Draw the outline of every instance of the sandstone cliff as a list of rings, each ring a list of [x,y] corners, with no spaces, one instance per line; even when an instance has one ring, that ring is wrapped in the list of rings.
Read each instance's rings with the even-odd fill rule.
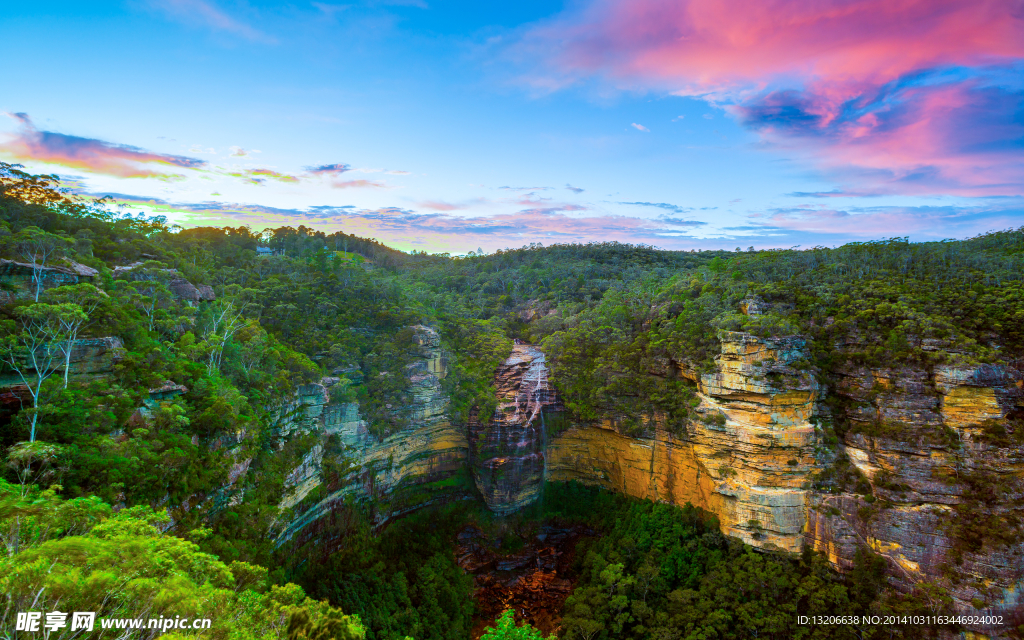
[[[416,326],[415,340],[418,346],[415,360],[407,372],[414,400],[407,427],[382,439],[371,434],[355,403],[331,403],[329,388],[332,380],[326,379],[320,384],[304,385],[294,402],[284,407],[279,416],[280,429],[283,435],[303,433],[315,436],[316,443],[286,479],[286,493],[280,505],[288,515],[279,525],[278,541],[286,540],[327,514],[349,496],[375,498],[375,520],[380,523],[435,501],[464,495],[465,491],[456,475],[465,470],[468,444],[465,428],[452,425],[447,416],[448,399],[441,390],[441,381],[446,375],[445,359],[437,332],[424,326]],[[326,471],[330,466],[341,469],[341,476],[330,480]],[[343,467],[347,463],[356,463],[351,467]]]
[[[994,438],[993,430],[1012,429],[1022,407],[1022,373],[1004,366],[939,366],[931,370],[911,368],[887,369],[850,368],[840,372],[833,391],[842,402],[837,421],[845,420],[848,426],[838,446],[872,485],[866,496],[847,492],[815,494],[809,504],[806,540],[840,567],[851,566],[857,546],[867,545],[890,560],[892,584],[905,592],[921,581],[934,582],[949,590],[962,613],[1003,615],[1013,627],[1024,622],[1024,543],[1020,527],[1024,493],[1024,448],[1017,433]]]
[[[841,571],[852,567],[857,548],[868,547],[889,559],[891,584],[904,592],[925,581],[947,588],[959,614],[1001,614],[1013,627],[1024,622],[1024,545],[1020,529],[1024,499],[1024,447],[1020,436],[1024,381],[1019,371],[999,366],[937,366],[934,370],[850,368],[822,384],[816,375],[795,367],[806,362],[807,346],[801,338],[758,338],[746,333],[724,332],[715,372],[700,375],[681,364],[678,373],[696,383],[702,417],[671,434],[660,415],[652,415],[642,437],[625,436],[612,417],[595,424],[577,424],[552,439],[547,452],[549,479],[592,482],[633,496],[682,504],[689,501],[718,515],[723,531],[756,546],[798,551],[805,543],[824,553]],[[852,475],[862,477],[858,486],[821,480],[834,477],[834,463],[852,462]],[[843,434],[838,442],[829,442],[832,425]]]
[[[807,487],[815,467],[815,428],[809,421],[814,414],[819,390],[814,378],[789,366],[803,355],[800,339],[760,340],[742,333],[725,333],[717,372],[700,376],[681,366],[681,374],[697,382],[703,419],[689,422],[684,433],[670,434],[660,416],[653,416],[645,437],[627,437],[615,429],[614,421],[575,426],[553,439],[549,451],[549,477],[553,480],[575,479],[597,483],[630,495],[684,505],[687,501],[718,514],[724,531],[758,546],[772,545],[791,551],[800,550],[806,509]]]
[[[544,488],[546,452],[545,412],[559,411],[554,388],[550,383],[544,353],[533,345],[515,345],[511,354],[498,370],[494,380],[499,403],[493,417],[483,420],[476,416],[469,423],[470,462],[476,486],[488,507],[497,514],[511,513],[536,500]]]

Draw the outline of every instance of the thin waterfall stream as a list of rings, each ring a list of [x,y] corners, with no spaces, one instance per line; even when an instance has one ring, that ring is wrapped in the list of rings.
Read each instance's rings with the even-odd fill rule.
[[[541,498],[547,475],[546,451],[548,443],[547,428],[544,412],[556,408],[557,398],[550,377],[543,351],[535,345],[516,344],[508,359],[498,368],[494,382],[499,404],[490,421],[471,420],[469,432],[472,467],[476,484],[489,508],[499,514],[511,513]]]

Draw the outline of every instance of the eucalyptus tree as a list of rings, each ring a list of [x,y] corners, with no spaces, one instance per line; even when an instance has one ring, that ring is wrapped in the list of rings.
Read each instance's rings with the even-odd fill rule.
[[[16,309],[14,313],[21,327],[12,327],[8,320],[7,333],[0,343],[0,359],[17,374],[29,392],[33,403],[30,424],[29,442],[34,442],[40,406],[44,403],[44,384],[62,365],[60,344],[67,339],[67,326],[87,320],[87,316],[79,305],[71,303],[50,304],[39,303]]]

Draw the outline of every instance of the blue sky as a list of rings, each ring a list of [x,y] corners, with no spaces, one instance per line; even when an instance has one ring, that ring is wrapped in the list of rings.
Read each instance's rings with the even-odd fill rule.
[[[898,235],[918,240],[960,237],[1024,224],[1023,20],[1010,2],[890,1],[883,16],[876,1],[778,2],[771,17],[744,10],[735,0],[663,0],[485,3],[402,0],[355,2],[236,2],[229,0],[133,0],[106,3],[40,2],[5,8],[0,45],[7,60],[0,109],[0,159],[65,177],[83,194],[112,194],[132,211],[163,214],[182,225],[309,226],[373,237],[404,250],[463,252],[528,244],[616,240],[676,249],[831,245]],[[854,16],[832,23],[822,4],[854,5]],[[766,29],[767,22],[786,12],[797,18]]]

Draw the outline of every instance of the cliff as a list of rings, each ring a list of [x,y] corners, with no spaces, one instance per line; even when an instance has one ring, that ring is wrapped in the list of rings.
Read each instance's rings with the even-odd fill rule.
[[[283,407],[279,415],[279,428],[282,435],[310,434],[316,442],[285,480],[286,493],[280,505],[287,515],[279,525],[278,541],[283,542],[322,518],[348,498],[372,497],[375,521],[380,524],[404,513],[437,501],[461,497],[466,492],[458,476],[466,467],[468,443],[465,429],[452,425],[447,416],[448,400],[441,390],[441,381],[446,375],[445,359],[438,334],[428,327],[417,326],[414,338],[417,344],[415,359],[406,372],[414,400],[406,428],[381,438],[371,434],[355,403],[331,403],[329,390],[334,380],[330,379],[302,387],[295,401]]]
[[[857,547],[866,544],[889,560],[892,585],[906,592],[920,581],[932,581],[949,590],[963,613],[1004,615],[1013,626],[1024,623],[1024,539],[1020,530],[1024,496],[1024,450],[1020,430],[1023,379],[1020,372],[1004,366],[939,366],[931,370],[912,368],[847,368],[837,378],[834,392],[842,402],[837,420],[849,424],[838,446],[872,486],[864,495],[845,491],[814,495],[808,507],[807,543],[826,554],[839,567],[851,566]]]
[[[868,547],[888,559],[891,585],[906,592],[925,581],[940,585],[952,595],[959,613],[1004,615],[1014,625],[1023,621],[1024,549],[1020,534],[1024,465],[1024,376],[1012,367],[988,365],[884,368],[846,367],[826,375],[803,369],[809,347],[801,337],[761,338],[745,333],[724,331],[714,371],[699,374],[684,363],[673,363],[674,373],[693,382],[699,401],[694,418],[671,430],[662,415],[651,414],[640,436],[627,436],[614,416],[589,424],[574,423],[549,439],[546,427],[562,408],[550,379],[543,352],[531,345],[518,345],[494,375],[498,407],[487,421],[474,414],[468,425],[452,425],[441,383],[447,372],[439,335],[433,329],[417,326],[413,360],[406,373],[413,400],[406,428],[379,438],[372,434],[356,403],[331,401],[335,377],[304,386],[276,414],[279,441],[302,444],[297,462],[287,474],[275,534],[279,543],[295,538],[332,544],[323,535],[325,521],[350,499],[370,498],[377,525],[427,504],[478,495],[498,514],[512,513],[538,498],[545,480],[579,480],[631,495],[680,505],[689,502],[718,515],[723,531],[758,547],[798,552],[804,544],[824,553],[839,570],[851,569],[858,548]],[[94,374],[109,371],[117,345],[111,339],[84,341],[75,354],[76,372]],[[226,485],[213,496],[217,505],[237,500],[231,488],[248,474],[250,460],[235,456]]]
[[[669,433],[661,415],[651,415],[643,436],[631,438],[617,429],[614,417],[591,424],[576,424],[552,439],[547,454],[549,479],[591,482],[634,496],[678,504],[690,502],[718,515],[723,531],[758,547],[799,551],[804,544],[824,553],[839,570],[852,568],[857,548],[869,547],[889,560],[890,583],[905,593],[924,581],[947,588],[959,613],[1004,615],[1012,627],[1024,622],[1024,541],[1020,529],[1024,497],[1024,441],[1021,422],[1024,393],[1021,372],[1002,366],[937,366],[932,370],[847,368],[821,384],[813,374],[793,366],[806,361],[807,346],[802,338],[758,338],[746,333],[724,332],[715,372],[699,375],[683,364],[678,371],[697,385],[700,418],[689,422],[681,432]],[[835,481],[847,460],[852,466],[844,481]],[[830,445],[828,429],[834,425],[841,437]]]
[[[616,430],[614,419],[588,425],[575,425],[551,441],[548,466],[550,479],[595,482],[630,495],[682,505],[688,502],[718,514],[724,531],[757,546],[771,545],[794,552],[801,548],[808,484],[816,468],[814,415],[819,389],[812,376],[793,369],[789,364],[802,357],[803,342],[798,339],[760,340],[746,334],[728,333],[723,336],[722,354],[717,358],[717,372],[699,376],[683,365],[680,374],[693,379],[698,387],[701,419],[690,421],[683,433],[669,433],[661,416],[652,415],[645,437],[628,437]]]
[[[534,501],[541,494],[545,480],[546,434],[545,413],[560,410],[554,388],[550,383],[544,353],[536,346],[516,344],[508,358],[498,369],[494,382],[499,402],[493,416],[482,421],[478,415],[472,417],[468,426],[471,468],[476,486],[488,507],[497,514],[511,513]]]

